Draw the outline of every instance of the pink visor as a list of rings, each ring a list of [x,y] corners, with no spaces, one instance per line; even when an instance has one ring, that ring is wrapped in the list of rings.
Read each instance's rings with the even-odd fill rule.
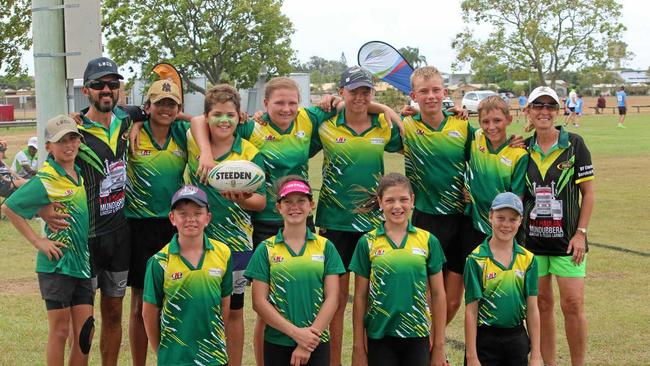
[[[284,184],[281,190],[278,195],[278,201],[285,197],[291,193],[302,193],[307,195],[312,196],[311,188],[305,183],[301,181],[296,180],[292,180]]]

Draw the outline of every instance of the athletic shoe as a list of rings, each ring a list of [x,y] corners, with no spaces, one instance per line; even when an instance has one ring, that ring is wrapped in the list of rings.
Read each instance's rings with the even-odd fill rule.
[[[626,128],[622,123],[618,123],[617,127],[620,128],[624,128],[622,129]]]
[[[578,126],[579,128],[579,124],[575,123],[572,125],[577,128]]]

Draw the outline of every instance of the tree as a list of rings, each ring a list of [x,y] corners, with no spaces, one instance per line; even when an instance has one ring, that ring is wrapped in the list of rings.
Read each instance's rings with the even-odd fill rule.
[[[488,24],[493,31],[483,39],[476,39],[473,29],[467,28],[456,36],[451,46],[457,51],[457,64],[471,63],[473,68],[483,57],[495,57],[499,64],[508,65],[513,68],[533,71],[539,84],[545,85],[547,75],[553,88],[559,74],[570,68],[578,68],[606,62],[608,58],[608,45],[612,42],[620,40],[620,34],[626,28],[617,21],[621,15],[621,5],[614,0],[583,0],[548,2],[521,0],[502,1],[484,0],[464,0],[461,5],[464,21],[468,23]]]
[[[158,62],[169,62],[178,68],[188,89],[205,93],[200,87],[190,82],[190,78],[204,74],[212,85],[226,81],[243,88],[251,87],[258,79],[262,69],[270,76],[289,73],[294,53],[290,46],[290,36],[293,32],[293,26],[289,19],[280,12],[282,0],[104,0],[102,9],[104,28],[109,52],[116,62],[123,65],[131,62],[140,65],[145,75]]]
[[[342,73],[347,69],[347,65],[343,61],[343,56],[340,61],[332,60],[327,60],[318,56],[312,56],[307,63],[295,65],[293,70],[300,72],[308,72],[312,75],[310,76],[312,84],[319,85],[325,83],[338,82]]]
[[[31,47],[32,41],[29,32],[31,25],[31,1],[27,0],[3,0],[0,6],[0,36],[0,71],[4,71],[8,75],[15,75],[24,74],[26,70],[21,64],[21,59],[22,53]]]
[[[416,68],[427,65],[427,61],[425,56],[420,54],[419,47],[413,47],[407,46],[399,49],[399,51],[409,64],[414,68]]]

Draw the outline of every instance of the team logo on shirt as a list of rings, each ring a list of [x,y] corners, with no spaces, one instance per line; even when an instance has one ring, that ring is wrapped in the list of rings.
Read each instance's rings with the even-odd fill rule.
[[[74,194],[74,191],[71,189],[67,189],[64,193],[64,195],[65,197],[70,196]]]
[[[347,141],[346,138],[342,137],[337,137],[339,138],[336,138],[335,142],[341,144],[346,142]]]
[[[500,160],[502,163],[508,166],[512,166],[512,162],[511,160],[507,158],[502,156]]]
[[[565,161],[563,162],[562,162],[557,165],[557,169],[562,170],[567,170],[573,167],[574,163],[571,161]]]
[[[174,150],[173,152],[172,150],[172,154],[178,157],[184,157],[184,155],[185,155],[183,151],[178,150]]]
[[[454,131],[450,131],[446,134],[448,134],[448,136],[457,138],[461,138],[463,137],[461,133],[457,131],[453,130]]]
[[[276,139],[276,137],[274,135],[270,134],[268,135],[263,139],[266,141],[275,141]]]
[[[483,153],[487,152],[486,151],[486,150],[485,146],[480,145],[479,147],[478,145],[478,150]]]
[[[280,255],[276,255],[272,257],[272,262],[276,263],[280,263],[284,261],[284,257]]]
[[[497,273],[496,272],[492,272],[487,274],[487,278],[488,280],[495,279],[497,277]]]
[[[311,255],[312,261],[320,262],[324,262],[325,258],[325,256],[323,255]]]
[[[416,134],[421,136],[425,134],[425,131],[421,129],[417,129],[416,132]]]
[[[383,249],[377,249],[375,252],[375,256],[380,256],[385,254],[385,250]]]
[[[140,153],[141,156],[149,156],[151,155],[151,151],[149,150],[141,150]]]
[[[412,251],[412,253],[418,255],[425,256],[427,255],[426,251],[421,248],[413,248]]]
[[[371,138],[370,140],[371,144],[384,144],[385,140],[384,138]]]
[[[516,276],[522,278],[523,278],[525,273],[524,272],[523,270],[519,269],[515,269],[515,271],[514,271]]]
[[[305,132],[303,131],[297,131],[295,135],[295,136],[299,138],[303,138],[305,136]]]
[[[171,279],[173,280],[177,280],[182,278],[183,277],[183,273],[181,272],[175,272],[171,274]]]
[[[210,276],[218,277],[222,275],[223,271],[222,269],[218,268],[210,268],[209,267],[208,272]]]

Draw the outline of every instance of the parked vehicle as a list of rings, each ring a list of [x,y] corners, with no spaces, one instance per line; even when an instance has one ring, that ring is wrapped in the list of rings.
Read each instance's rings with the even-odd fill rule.
[[[481,100],[493,95],[498,95],[494,91],[488,90],[478,90],[476,91],[472,91],[465,94],[462,100],[462,107],[470,113],[478,113],[478,106]]]

